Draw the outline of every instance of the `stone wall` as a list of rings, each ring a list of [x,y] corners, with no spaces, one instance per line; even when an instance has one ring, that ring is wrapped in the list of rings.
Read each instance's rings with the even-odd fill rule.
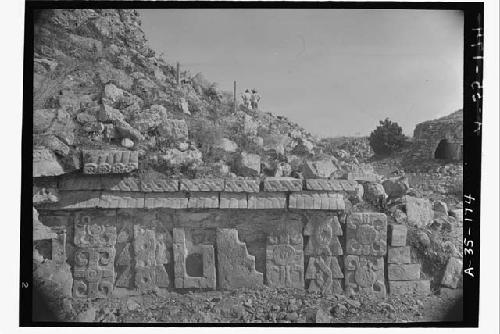
[[[72,294],[73,298],[104,298],[120,295],[190,289],[218,289],[255,288],[265,285],[273,287],[304,289],[323,293],[370,294],[381,297],[386,295],[385,269],[386,264],[388,224],[384,213],[349,213],[346,199],[357,195],[358,183],[353,180],[305,180],[281,178],[253,179],[204,179],[176,180],[168,179],[143,181],[133,176],[76,174],[34,179],[34,203],[42,223],[57,233],[58,257],[70,264],[73,281]]]

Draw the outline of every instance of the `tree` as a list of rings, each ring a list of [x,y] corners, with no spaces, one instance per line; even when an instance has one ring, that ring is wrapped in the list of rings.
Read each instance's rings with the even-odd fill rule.
[[[402,128],[398,124],[397,122],[392,122],[387,118],[383,121],[379,121],[380,125],[376,129],[372,131],[369,138],[369,143],[376,155],[389,155],[399,149],[405,144],[406,138],[402,132]]]

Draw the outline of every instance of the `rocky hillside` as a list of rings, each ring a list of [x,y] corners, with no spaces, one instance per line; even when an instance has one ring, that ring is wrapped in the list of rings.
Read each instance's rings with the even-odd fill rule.
[[[45,10],[36,14],[34,56],[34,146],[48,148],[66,173],[81,168],[81,151],[86,149],[131,150],[139,152],[140,173],[159,175],[193,177],[220,176],[301,176],[305,159],[328,157],[335,152],[322,153],[326,145],[318,145],[318,140],[298,125],[281,116],[257,110],[249,110],[239,105],[235,113],[231,93],[221,91],[201,74],[193,75],[186,71],[180,74],[181,84],[177,85],[175,68],[148,46],[139,15],[136,10],[97,9]],[[334,161],[339,169],[350,169],[353,162],[348,153],[340,152]]]

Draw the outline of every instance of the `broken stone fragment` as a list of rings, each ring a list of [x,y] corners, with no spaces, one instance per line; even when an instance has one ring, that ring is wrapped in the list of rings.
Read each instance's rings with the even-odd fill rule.
[[[333,163],[331,159],[325,159],[321,160],[311,161],[306,161],[303,167],[302,173],[305,179],[306,178],[314,179],[319,178],[328,178],[338,169]]]
[[[33,177],[51,176],[55,176],[59,175],[64,174],[64,170],[60,163],[57,160],[53,153],[46,148],[33,148]]]
[[[442,286],[447,287],[454,289],[462,286],[463,275],[462,271],[463,267],[463,263],[459,258],[451,257],[448,261],[441,283]]]
[[[237,169],[236,173],[241,176],[245,176],[250,177],[259,176],[261,169],[260,170],[261,161],[259,155],[250,153],[242,152],[239,157],[237,161]]]
[[[418,227],[426,226],[433,221],[434,214],[431,203],[429,199],[423,198],[418,198],[407,195],[406,194],[403,198],[406,208],[406,213],[409,223],[416,225]]]

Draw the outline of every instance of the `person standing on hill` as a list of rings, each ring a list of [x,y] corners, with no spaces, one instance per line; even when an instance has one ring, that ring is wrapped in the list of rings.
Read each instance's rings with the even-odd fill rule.
[[[251,108],[251,103],[250,105],[251,99],[251,95],[248,89],[246,89],[244,93],[241,95],[243,102],[244,106],[249,109]]]
[[[258,104],[261,98],[256,89],[254,89],[252,90],[251,101],[251,105],[252,109],[258,109]]]

